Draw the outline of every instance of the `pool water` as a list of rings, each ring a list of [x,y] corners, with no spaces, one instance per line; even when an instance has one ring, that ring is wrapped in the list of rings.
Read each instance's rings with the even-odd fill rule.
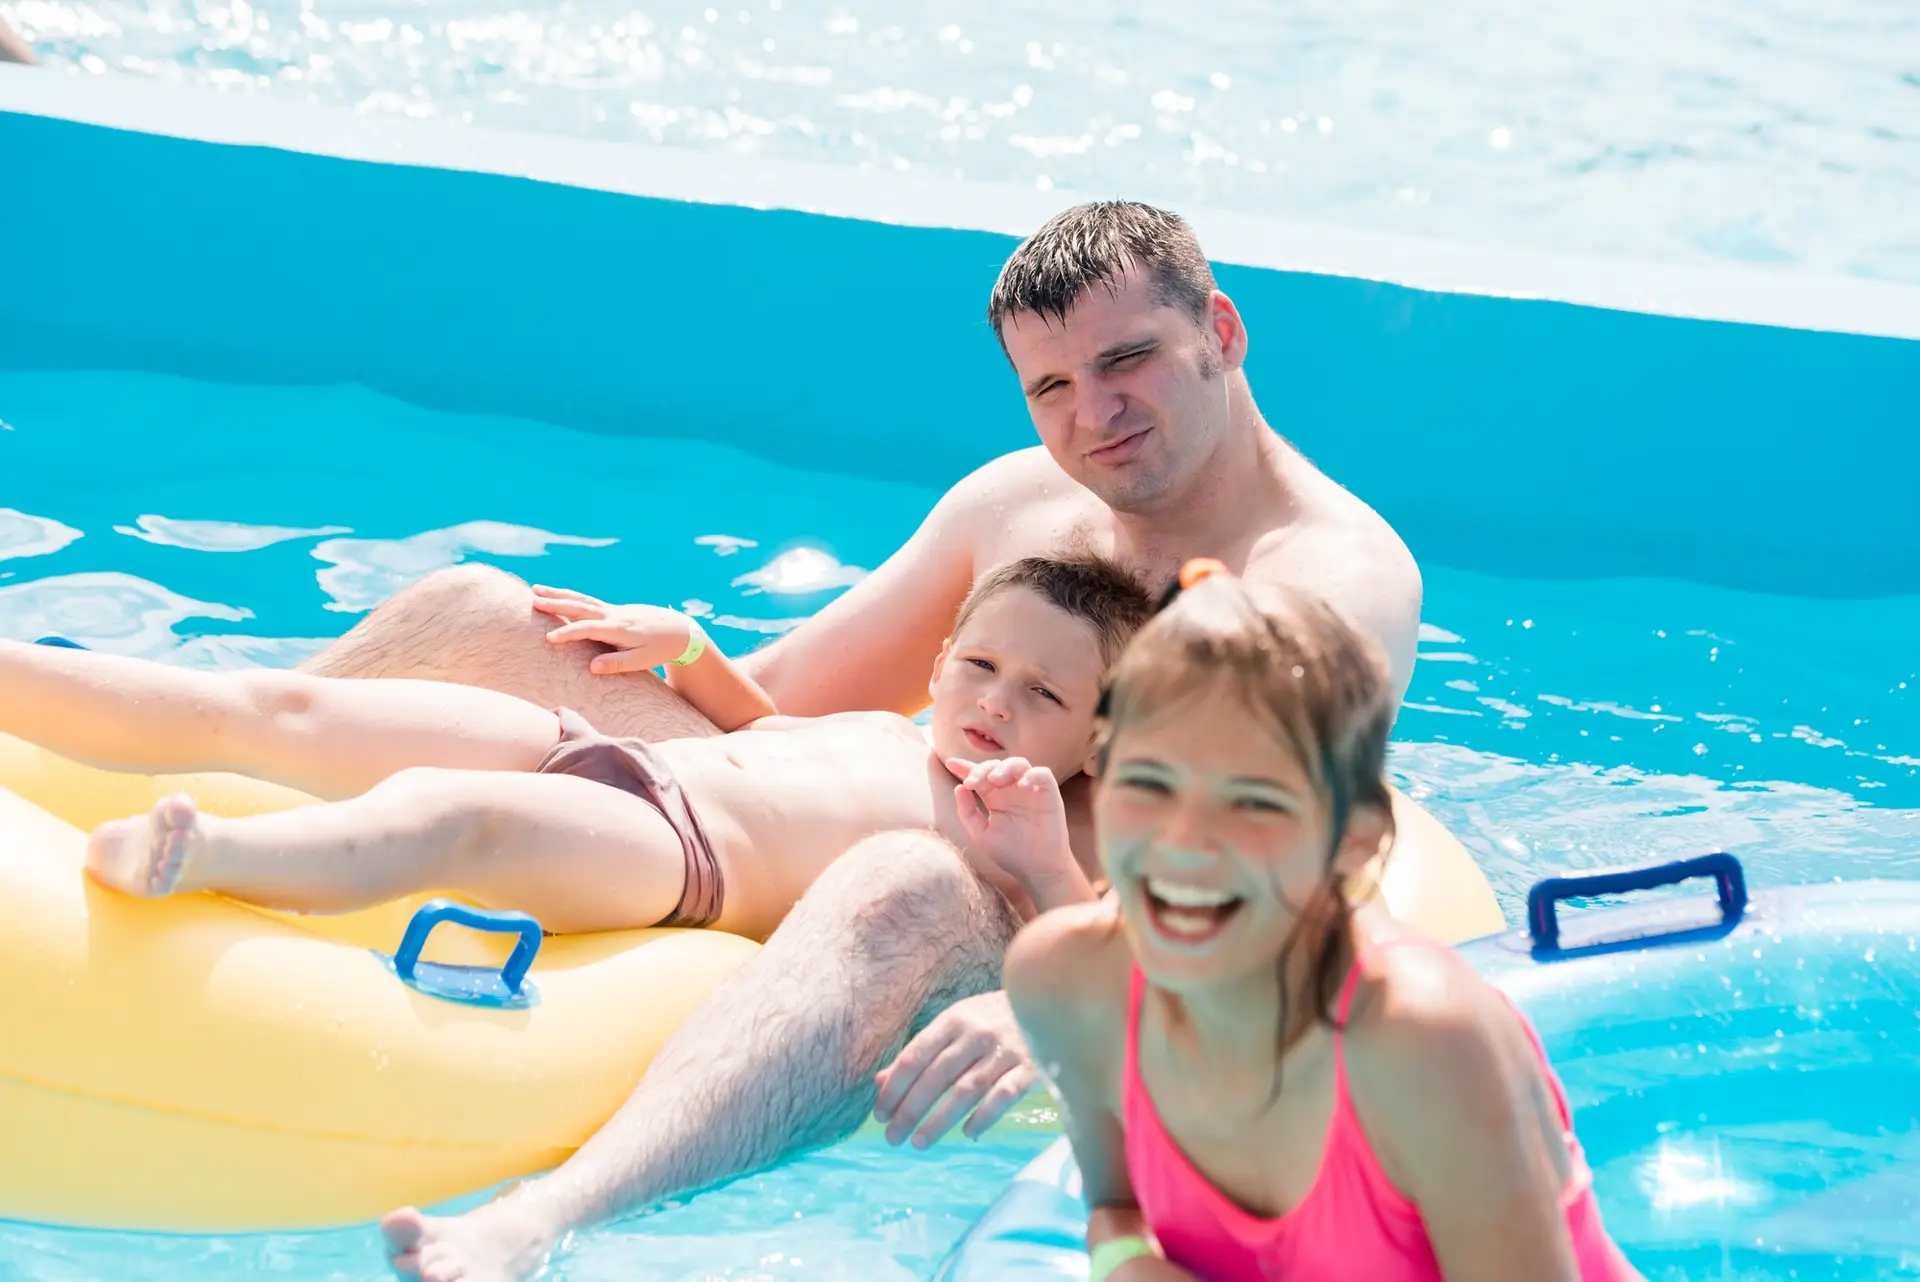
[[[60,74],[139,77],[335,105],[373,116],[471,124],[1081,191],[1468,241],[1665,260],[1920,280],[1915,50],[1920,12],[1899,0],[1618,0],[1545,6],[1521,0],[1295,0],[1221,0],[1201,23],[1166,5],[1039,0],[963,5],[934,0],[661,0],[642,6],[607,0],[0,0],[0,7]]]
[[[437,567],[473,559],[606,597],[690,604],[735,652],[791,627],[899,545],[952,477],[917,485],[795,471],[711,442],[589,435],[532,422],[427,411],[357,388],[234,387],[141,373],[0,373],[0,637],[63,633],[102,649],[217,667],[298,662],[399,586]],[[1920,598],[1817,600],[1739,593],[1675,581],[1558,582],[1494,578],[1467,568],[1427,565],[1422,660],[1398,728],[1392,765],[1402,784],[1460,837],[1485,868],[1511,921],[1528,883],[1547,870],[1731,849],[1759,886],[1854,877],[1920,877]],[[919,1277],[1042,1141],[1018,1132],[941,1148],[937,1159],[891,1151],[868,1136],[696,1201],[589,1235],[559,1276],[629,1279]],[[370,1230],[218,1239],[91,1234],[0,1224],[0,1277],[183,1279],[271,1272],[302,1281],[380,1276]]]
[[[936,1159],[895,1149],[868,1135],[691,1200],[588,1234],[544,1276],[564,1282],[709,1282],[721,1279],[915,1282],[928,1276],[948,1248],[1050,1136],[1018,1135],[946,1145]],[[273,1276],[296,1282],[371,1282],[393,1276],[384,1266],[375,1228],[221,1237],[65,1231],[0,1221],[0,1276],[12,1282],[189,1282]]]

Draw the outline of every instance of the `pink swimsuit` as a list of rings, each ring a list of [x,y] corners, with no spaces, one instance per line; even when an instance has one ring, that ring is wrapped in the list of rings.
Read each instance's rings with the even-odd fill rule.
[[[1334,1033],[1335,1100],[1320,1169],[1308,1194],[1288,1214],[1268,1220],[1248,1213],[1222,1194],[1193,1166],[1164,1127],[1139,1073],[1137,1050],[1144,977],[1136,965],[1132,973],[1123,1080],[1125,1145],[1130,1179],[1142,1213],[1168,1259],[1208,1282],[1335,1282],[1354,1278],[1373,1282],[1444,1282],[1417,1206],[1395,1188],[1381,1168],[1353,1108],[1346,1077],[1342,1033]],[[1572,1130],[1569,1106],[1530,1024],[1516,1011],[1547,1073],[1566,1134],[1575,1172],[1562,1199],[1582,1282],[1625,1282],[1639,1277],[1605,1233],[1591,1186],[1591,1176]],[[1344,984],[1338,1007],[1338,1022],[1345,1025],[1361,969],[1356,963]],[[1428,941],[1395,939],[1381,945]]]

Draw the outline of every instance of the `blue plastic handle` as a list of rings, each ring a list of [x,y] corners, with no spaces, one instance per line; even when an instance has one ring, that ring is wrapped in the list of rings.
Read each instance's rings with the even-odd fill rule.
[[[1717,884],[1723,929],[1739,921],[1748,903],[1743,868],[1730,853],[1718,852],[1691,858],[1585,874],[1551,877],[1534,884],[1528,895],[1528,925],[1535,950],[1551,950],[1559,947],[1558,901],[1570,898],[1638,891],[1676,884],[1698,877],[1713,877]]]
[[[393,958],[394,969],[402,980],[412,984],[422,951],[433,929],[446,921],[487,932],[517,934],[520,940],[499,973],[500,981],[508,994],[518,994],[542,943],[543,931],[537,919],[523,912],[482,910],[441,898],[422,905],[414,915]]]

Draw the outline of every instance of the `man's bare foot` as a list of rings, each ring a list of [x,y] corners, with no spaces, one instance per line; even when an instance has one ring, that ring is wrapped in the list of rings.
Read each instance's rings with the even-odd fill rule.
[[[173,794],[157,802],[148,816],[108,822],[95,830],[88,845],[87,866],[94,877],[105,884],[129,894],[146,897],[166,896],[179,889],[184,872],[204,840],[194,800],[185,794]]]
[[[390,1213],[380,1223],[390,1264],[397,1276],[428,1282],[523,1282],[540,1271],[561,1235],[530,1211],[514,1204],[509,1196],[457,1217],[431,1217],[409,1207]]]

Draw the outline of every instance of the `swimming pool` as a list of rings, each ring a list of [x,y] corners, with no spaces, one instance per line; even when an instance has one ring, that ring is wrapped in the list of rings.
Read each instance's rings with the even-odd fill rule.
[[[1009,240],[1040,211],[997,188],[860,183],[781,166],[730,169],[564,140],[435,137],[265,106],[243,120],[188,94],[70,91],[65,78],[0,74],[0,143],[24,178],[0,207],[0,242],[23,245],[0,316],[0,634],[63,632],[104,648],[212,665],[295,662],[409,578],[467,557],[609,596],[691,603],[736,650],[793,624],[894,548],[954,476],[1029,435],[978,309]],[[1474,850],[1509,910],[1537,870],[1732,847],[1757,883],[1920,874],[1920,686],[1909,641],[1920,618],[1920,542],[1908,479],[1920,464],[1920,294],[1872,281],[1829,286],[1639,269],[1596,274],[1554,262],[1356,240],[1303,242],[1260,222],[1208,214],[1201,231],[1257,336],[1251,377],[1275,423],[1403,530],[1428,576],[1422,658],[1392,760],[1402,783]],[[890,1153],[867,1137],[697,1201],[589,1236],[563,1277],[918,1276],[1042,1141],[1017,1131],[930,1160]],[[100,1235],[0,1226],[0,1275],[183,1278],[277,1271],[300,1280],[378,1276],[368,1232],[211,1239]]]
[[[901,542],[936,496],[935,486],[799,471],[714,442],[590,435],[529,421],[422,410],[359,388],[235,387],[143,372],[0,372],[0,466],[9,512],[0,515],[0,636],[60,631],[102,648],[216,666],[293,663],[406,580],[458,559],[478,559],[601,595],[696,603],[729,649],[747,648],[804,616]],[[1908,639],[1920,624],[1920,600],[1827,601],[1724,591],[1673,581],[1574,583],[1511,579],[1429,565],[1423,656],[1392,758],[1399,779],[1474,850],[1513,920],[1526,885],[1543,871],[1726,848],[1739,852],[1756,884],[1920,875],[1920,713]],[[1014,1132],[943,1150],[939,1162],[893,1152],[870,1136],[678,1207],[589,1236],[560,1277],[921,1277],[1044,1138]],[[378,1276],[369,1231],[213,1239],[89,1234],[0,1226],[0,1275],[45,1278],[107,1274],[169,1282],[270,1271],[304,1281]],[[1659,1216],[1623,1219],[1657,1235]],[[1857,638],[1837,664],[1833,637]]]

